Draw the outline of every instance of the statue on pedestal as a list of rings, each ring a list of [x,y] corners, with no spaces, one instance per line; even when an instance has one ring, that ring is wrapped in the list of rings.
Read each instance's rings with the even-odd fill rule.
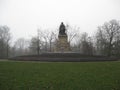
[[[68,37],[66,32],[66,28],[64,24],[63,25],[63,21],[60,25],[59,29],[59,33],[58,38],[56,43],[55,52],[62,52],[60,53],[66,52],[70,52],[71,51],[70,47],[70,43],[68,41]]]
[[[59,28],[59,35],[66,35],[66,29],[64,24],[62,23],[64,22],[62,22]]]

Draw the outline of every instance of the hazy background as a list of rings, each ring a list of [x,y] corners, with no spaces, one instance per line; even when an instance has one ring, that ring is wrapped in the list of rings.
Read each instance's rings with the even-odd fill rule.
[[[16,40],[17,39],[21,37],[30,38],[37,33],[37,28],[48,29],[57,29],[61,22],[64,22],[65,24],[69,24],[72,26],[76,26],[80,27],[80,32],[87,32],[90,34],[94,33],[97,28],[97,26],[101,25],[106,21],[108,21],[112,19],[120,20],[120,0],[0,0],[0,25],[6,25],[9,27],[14,39]]]

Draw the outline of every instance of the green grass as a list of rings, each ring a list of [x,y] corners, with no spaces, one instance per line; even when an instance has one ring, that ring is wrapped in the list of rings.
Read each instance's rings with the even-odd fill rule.
[[[85,62],[71,63],[65,62],[57,63],[53,62],[49,63],[45,62],[46,63],[38,62],[20,62],[0,61],[0,90],[120,90],[120,62]]]

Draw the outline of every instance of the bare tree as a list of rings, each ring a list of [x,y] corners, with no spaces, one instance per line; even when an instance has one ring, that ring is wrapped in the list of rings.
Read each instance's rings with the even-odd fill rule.
[[[37,37],[32,37],[30,41],[29,49],[30,49],[31,54],[38,54],[38,47],[37,49],[38,45],[38,41]]]
[[[92,38],[89,36],[88,35],[85,31],[82,35],[81,33],[80,44],[80,50],[82,54],[91,55],[93,55],[93,45]]]
[[[56,31],[48,30],[44,30],[42,33],[42,39],[44,43],[45,41],[45,47],[46,51],[51,52],[52,52],[53,48],[54,45],[53,45],[56,39],[57,39],[57,35]]]
[[[107,42],[105,37],[104,39],[105,35],[104,33],[100,28],[99,26],[95,37],[96,41],[95,39],[96,51],[98,55],[105,55],[107,50],[106,49],[107,45],[106,41]]]
[[[40,29],[38,29],[37,32],[37,38],[36,42],[37,46],[37,53],[39,56],[40,52]]]
[[[120,56],[120,35],[118,35],[115,39],[115,41],[113,45],[113,54],[117,56]]]
[[[80,30],[79,32],[80,28],[75,26],[73,27],[68,24],[66,26],[68,38],[68,42],[71,44],[73,41],[73,44],[76,38],[79,34]]]
[[[41,49],[42,51],[43,45],[44,41],[43,43],[40,39],[38,41],[38,37],[32,37],[32,40],[31,38],[29,46],[30,52],[31,54],[35,54],[39,55],[40,53],[41,51],[42,53]]]
[[[43,38],[43,34],[42,30],[38,28],[37,31],[37,36],[33,37],[32,38],[30,42],[29,48],[30,48],[32,54],[36,54],[39,55],[41,53],[39,52],[43,52],[40,50],[42,50],[44,45]]]
[[[3,58],[8,58],[9,56],[9,51],[10,45],[11,35],[10,30],[8,26],[0,26],[0,49],[1,53],[0,51],[0,57]]]
[[[25,55],[29,54],[29,49],[28,48],[29,44],[28,40],[25,40],[24,38],[20,38],[16,40],[13,47],[12,48],[12,53],[13,53],[15,54],[10,56],[13,56]]]
[[[97,42],[100,46],[100,48],[104,50],[104,53],[105,51],[107,55],[110,56],[112,55],[112,52],[113,46],[116,41],[116,37],[120,35],[120,26],[119,22],[115,20],[111,20],[111,21],[104,23],[104,25],[103,26],[99,26],[98,28],[97,35],[96,34],[97,38],[96,36]]]
[[[56,39],[56,33],[52,31],[49,33],[48,39],[49,41],[49,46],[50,50],[48,51],[52,52],[52,47],[53,43]]]

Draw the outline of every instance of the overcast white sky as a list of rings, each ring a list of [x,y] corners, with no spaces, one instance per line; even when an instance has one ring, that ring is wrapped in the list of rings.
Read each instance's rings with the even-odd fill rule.
[[[106,21],[108,21],[112,19],[120,20],[120,0],[0,0],[0,25],[6,25],[11,28],[10,29],[14,39],[21,38],[19,37],[31,38],[31,36],[35,35],[37,31],[37,28],[40,27],[44,30],[45,29],[53,29],[58,28],[58,27],[62,21],[63,22],[66,24],[70,24],[72,26],[76,26],[80,27],[81,32],[87,32],[90,34],[94,32],[97,28],[97,26],[101,25]]]

